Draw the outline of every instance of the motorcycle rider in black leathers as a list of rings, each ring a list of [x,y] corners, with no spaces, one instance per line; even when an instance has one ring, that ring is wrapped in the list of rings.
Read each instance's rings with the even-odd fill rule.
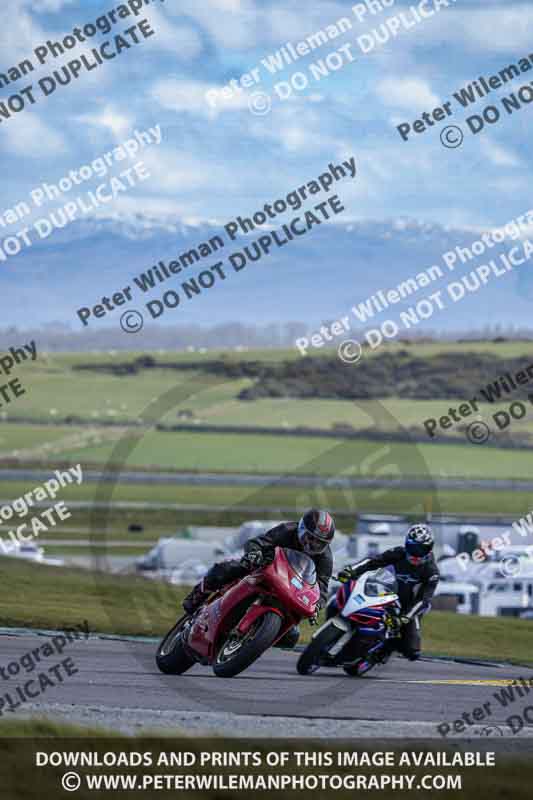
[[[246,543],[244,556],[239,560],[231,560],[215,564],[206,574],[201,582],[197,584],[183,602],[183,606],[187,614],[192,615],[205,601],[213,591],[220,590],[226,585],[239,580],[252,571],[273,562],[276,546],[305,552],[315,563],[321,598],[311,624],[316,624],[320,608],[326,605],[329,583],[333,568],[333,560],[330,545],[335,533],[335,523],[329,512],[312,509],[304,514],[298,523],[294,522],[281,523],[260,536],[251,539]],[[296,626],[278,644],[285,646],[294,646],[298,640],[299,632]]]
[[[393,566],[396,576],[401,607],[401,638],[398,650],[410,660],[417,660],[420,656],[421,645],[420,622],[421,617],[430,610],[432,598],[440,578],[440,574],[433,555],[434,539],[429,526],[422,524],[415,524],[409,528],[404,547],[397,547],[390,549],[375,557],[366,559],[340,571],[338,576],[341,581],[355,579],[366,572],[389,566]]]

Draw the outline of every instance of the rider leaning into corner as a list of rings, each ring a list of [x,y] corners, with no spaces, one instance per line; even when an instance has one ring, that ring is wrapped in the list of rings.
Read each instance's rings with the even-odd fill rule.
[[[212,592],[217,591],[257,569],[267,565],[273,561],[276,547],[288,548],[304,552],[314,561],[320,590],[320,602],[310,622],[316,625],[320,609],[327,603],[328,585],[333,571],[333,559],[330,546],[335,532],[335,522],[328,512],[311,509],[306,512],[298,522],[285,522],[271,529],[261,536],[248,540],[245,546],[245,555],[239,560],[230,560],[213,565],[200,583],[195,586],[182,603],[187,614],[192,615],[207,599]],[[296,626],[277,644],[281,646],[294,646],[298,640],[299,631]]]
[[[440,574],[433,555],[434,539],[429,526],[422,524],[415,524],[408,529],[404,547],[397,547],[390,549],[375,557],[366,559],[340,571],[339,578],[343,582],[357,578],[366,572],[389,566],[393,567],[396,574],[402,615],[401,620],[402,624],[400,644],[397,649],[410,660],[417,660],[420,656],[421,646],[420,623],[421,617],[431,609],[431,601],[439,580]]]

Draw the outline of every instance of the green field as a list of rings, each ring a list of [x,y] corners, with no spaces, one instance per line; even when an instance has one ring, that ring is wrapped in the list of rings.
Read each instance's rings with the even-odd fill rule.
[[[385,435],[403,428],[420,433],[423,419],[446,412],[450,401],[391,398],[381,401],[359,401],[271,398],[243,402],[236,397],[250,379],[220,380],[196,370],[145,369],[137,375],[116,376],[72,368],[77,365],[131,363],[140,353],[93,353],[89,354],[39,354],[38,360],[16,369],[28,393],[14,404],[5,407],[0,418],[0,459],[5,463],[37,465],[51,470],[61,462],[81,463],[84,468],[103,466],[110,460],[124,469],[263,474],[273,476],[257,487],[134,484],[118,484],[111,495],[91,483],[62,490],[59,500],[172,504],[182,508],[120,509],[111,506],[107,515],[90,513],[90,506],[73,510],[73,517],[53,531],[47,538],[89,538],[103,547],[106,535],[134,547],[137,536],[128,534],[128,525],[133,521],[145,525],[142,538],[150,541],[189,524],[239,525],[244,519],[289,517],[309,505],[325,505],[336,511],[341,529],[352,531],[358,512],[403,512],[415,515],[431,512],[504,514],[515,518],[532,509],[533,496],[526,492],[502,491],[410,490],[402,488],[341,490],[320,486],[314,490],[277,485],[273,479],[286,474],[347,477],[498,478],[533,479],[531,450],[475,446],[456,434],[452,442],[396,441]],[[486,352],[498,358],[524,356],[531,350],[530,342],[408,345],[409,354],[428,358],[444,352]],[[265,364],[298,357],[295,351],[254,351],[234,353],[156,353],[157,362],[190,364],[218,358],[230,362],[261,361]],[[161,432],[149,426],[161,421],[167,424],[238,425],[243,432]],[[340,425],[386,433],[382,440],[344,438]],[[26,482],[1,482],[0,499],[11,500],[32,488]],[[302,425],[335,432],[334,438],[291,435],[292,429]],[[276,427],[285,433],[263,435],[243,431],[253,425]],[[533,423],[515,423],[525,435]],[[406,349],[406,344],[394,344],[389,352]],[[62,528],[77,528],[76,533],[62,533]],[[72,418],[85,419],[89,424],[79,425]],[[127,427],[141,420],[149,425]]]
[[[223,424],[286,426],[308,425],[329,429],[336,424],[350,424],[356,429],[376,426],[384,430],[414,426],[421,430],[424,418],[448,413],[449,401],[388,398],[383,401],[360,401],[268,399],[259,399],[252,403],[236,400],[238,393],[253,382],[247,379],[222,379],[198,371],[157,369],[144,370],[137,375],[114,376],[91,371],[73,370],[73,366],[81,364],[131,362],[140,354],[128,353],[109,354],[40,354],[37,361],[21,365],[16,369],[27,391],[26,395],[2,410],[11,419],[26,417],[57,422],[73,415],[95,422],[108,421],[135,420],[156,398],[173,389],[176,393],[172,405],[161,418],[175,423],[179,410],[189,410],[197,422]],[[410,355],[429,358],[443,352],[463,354],[467,352],[493,353],[496,358],[523,356],[531,360],[533,353],[532,343],[521,343],[460,345],[451,343],[444,345],[418,345],[408,347]],[[218,358],[227,363],[261,359],[266,363],[297,358],[293,351],[252,351],[248,353],[169,353],[156,355],[159,363],[198,364]],[[533,430],[533,422],[520,422],[520,430]],[[389,346],[390,353],[406,347]],[[479,388],[472,386],[472,395]],[[314,357],[321,358],[319,350]]]
[[[61,459],[103,464],[114,454],[114,460],[123,461],[117,445],[133,442],[124,466],[222,472],[226,471],[334,475],[353,468],[367,475],[416,475],[533,478],[533,461],[528,450],[506,449],[471,445],[455,427],[433,443],[423,430],[424,419],[445,414],[452,403],[447,400],[416,400],[397,398],[370,401],[270,398],[242,402],[236,395],[252,381],[245,378],[223,380],[196,370],[145,369],[137,375],[117,376],[72,368],[78,364],[131,362],[140,354],[111,353],[103,354],[39,354],[38,360],[16,368],[28,393],[2,410],[0,417],[0,458],[29,462],[54,463]],[[119,423],[141,420],[152,422],[275,427],[287,432],[279,435],[204,433],[170,433],[121,427]],[[412,356],[431,357],[443,352],[489,352],[497,358],[527,356],[531,343],[495,343],[408,345]],[[263,359],[265,363],[297,358],[295,351],[253,351],[245,353],[157,353],[158,362],[189,364],[220,358],[229,363]],[[349,426],[356,431],[398,432],[403,429],[423,437],[419,443],[344,439],[340,426]],[[339,432],[337,438],[290,437],[291,429],[302,426]],[[533,438],[533,417],[513,425],[513,433]],[[24,419],[53,424],[2,424],[2,420]],[[90,425],[64,424],[73,417],[86,420]],[[405,349],[405,345],[390,345],[390,352]]]
[[[133,545],[138,541],[156,541],[160,536],[173,534],[189,525],[206,525],[239,526],[243,521],[260,518],[276,520],[297,517],[302,508],[323,504],[335,513],[339,529],[349,533],[353,531],[359,513],[376,511],[407,514],[416,519],[428,512],[505,515],[514,519],[533,510],[533,493],[513,491],[428,491],[396,489],[378,490],[367,488],[345,491],[321,487],[315,490],[273,485],[253,488],[226,486],[174,486],[166,484],[117,484],[111,494],[101,494],[96,483],[86,483],[79,486],[66,487],[56,500],[87,502],[83,508],[70,507],[71,517],[42,534],[42,539],[87,539],[102,546],[106,539],[117,540]],[[18,482],[3,482],[0,488],[1,500],[14,500],[26,491],[28,485]],[[104,510],[92,511],[93,500],[109,503]],[[133,523],[144,525],[144,531],[132,533],[127,528]],[[0,535],[7,536],[12,526],[5,522],[0,528]],[[136,507],[139,502],[161,504],[161,507]],[[112,504],[120,501],[131,505],[126,508],[118,508]],[[17,518],[17,525],[24,520]]]
[[[518,517],[533,510],[533,492],[505,491],[458,490],[434,491],[362,488],[343,490],[322,487],[305,489],[266,483],[263,487],[212,486],[176,486],[165,484],[118,484],[103,493],[98,484],[88,482],[79,486],[65,487],[56,500],[87,502],[87,506],[82,508],[70,507],[71,517],[48,531],[42,538],[123,538],[132,543],[137,539],[154,539],[191,524],[239,525],[243,520],[260,518],[277,520],[299,514],[302,508],[315,505],[325,505],[337,514],[339,529],[350,532],[354,529],[357,514],[379,510],[383,512],[401,512],[416,516],[429,512],[502,515]],[[29,489],[25,483],[3,481],[0,487],[1,500],[13,500]],[[121,501],[131,504],[146,503],[162,504],[161,508],[142,507],[116,508],[112,503]],[[104,511],[92,511],[93,500],[112,504]],[[130,523],[144,524],[144,532],[132,534],[127,531]],[[1,529],[7,533],[11,527],[5,522]]]
[[[71,428],[36,425],[0,424],[1,457],[55,463],[59,461],[80,462],[86,466],[110,463],[133,468],[157,468],[169,470],[258,473],[277,475],[284,474],[391,476],[398,477],[421,476],[497,478],[533,479],[533,459],[529,450],[498,449],[468,444],[433,444],[334,438],[316,438],[303,436],[194,432],[163,432],[151,430],[143,432],[122,428]]]
[[[202,471],[284,474],[341,475],[358,474],[357,466],[365,463],[366,475],[465,477],[496,478],[504,476],[508,478],[533,478],[533,459],[530,451],[486,449],[469,444],[455,445],[392,443],[363,440],[319,439],[301,437],[195,433],[170,433],[148,432],[124,462],[124,466],[142,467],[152,465],[172,469]],[[95,462],[106,462],[112,453],[111,444],[80,449],[68,450],[63,454],[70,460],[83,459],[84,463]]]

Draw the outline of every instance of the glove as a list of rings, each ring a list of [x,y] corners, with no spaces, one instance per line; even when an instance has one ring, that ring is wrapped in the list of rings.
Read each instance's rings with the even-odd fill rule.
[[[309,622],[311,626],[315,626],[318,624],[320,612],[322,608],[322,607],[319,602],[315,608],[313,615],[309,618]]]
[[[399,615],[393,614],[388,614],[385,618],[385,623],[388,636],[393,638],[397,637],[400,633],[402,627],[401,618]]]
[[[268,561],[260,550],[251,550],[242,557],[240,562],[243,567],[250,570],[254,570],[259,568],[265,565]]]
[[[349,566],[346,566],[339,572],[336,579],[342,583],[346,583],[357,576],[355,571]]]

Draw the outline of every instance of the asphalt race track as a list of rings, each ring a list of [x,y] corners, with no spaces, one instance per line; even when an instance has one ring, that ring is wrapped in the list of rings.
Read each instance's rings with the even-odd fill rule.
[[[533,671],[527,668],[481,665],[427,660],[412,664],[399,657],[361,679],[350,679],[340,670],[325,669],[310,677],[301,677],[295,672],[296,653],[272,649],[240,677],[228,680],[216,678],[209,667],[194,666],[185,676],[163,676],[154,662],[155,643],[94,638],[69,643],[62,654],[43,658],[32,673],[21,667],[18,675],[2,680],[3,718],[45,716],[64,721],[101,726],[130,733],[156,731],[253,736],[388,737],[441,737],[436,726],[455,720],[488,703],[483,720],[476,722],[472,716],[458,737],[508,737],[515,742],[518,737],[533,737],[533,688],[518,695],[505,709],[494,695],[518,678],[533,679]],[[3,668],[33,649],[44,645],[48,637],[26,634],[0,636],[1,664]],[[7,711],[6,692],[18,699],[16,689],[31,679],[44,671],[55,683],[36,699],[20,705],[15,711]],[[78,672],[60,681],[49,670],[65,658],[71,658]],[[530,720],[515,737],[505,721],[510,715],[521,716],[528,705]]]

